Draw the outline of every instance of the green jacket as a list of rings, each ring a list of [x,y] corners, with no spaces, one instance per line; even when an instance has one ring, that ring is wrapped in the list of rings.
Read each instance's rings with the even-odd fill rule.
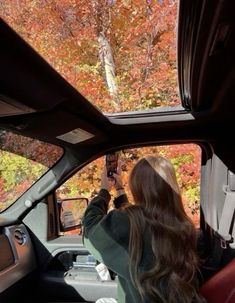
[[[132,283],[129,271],[129,257],[128,253],[129,237],[129,221],[128,216],[125,210],[113,210],[108,213],[108,205],[111,198],[109,192],[104,189],[101,189],[98,195],[92,199],[86,210],[83,220],[84,239],[84,243],[86,247],[93,255],[97,260],[103,263],[111,270],[118,275],[118,303],[141,303],[145,302],[141,298],[138,291]],[[115,207],[120,207],[124,203],[128,201],[126,195],[122,195],[114,201]]]
[[[84,243],[86,247],[93,255],[97,260],[103,263],[111,270],[118,275],[118,293],[117,295],[119,303],[149,303],[148,299],[142,299],[139,293],[133,284],[130,275],[129,269],[130,269],[128,252],[130,224],[128,216],[126,211],[116,209],[108,212],[108,205],[111,197],[108,191],[101,189],[98,195],[91,201],[86,210],[83,221],[84,234]],[[151,245],[149,228],[147,226],[143,236],[143,248],[142,259],[140,263],[140,271],[144,272],[150,270],[154,262],[154,258]],[[124,203],[128,202],[126,195],[123,195],[113,200],[115,207],[118,208]],[[195,276],[195,285],[197,279]],[[205,302],[202,298],[201,302]]]

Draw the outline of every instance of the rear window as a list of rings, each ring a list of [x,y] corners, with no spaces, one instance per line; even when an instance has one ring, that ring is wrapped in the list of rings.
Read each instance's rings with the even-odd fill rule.
[[[63,154],[63,149],[57,146],[37,140],[32,138],[26,137],[3,130],[0,129],[0,213],[11,205],[29,188],[51,167],[60,159]]]

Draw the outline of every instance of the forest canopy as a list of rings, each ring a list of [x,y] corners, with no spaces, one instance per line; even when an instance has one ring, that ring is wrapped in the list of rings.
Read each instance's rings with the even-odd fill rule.
[[[0,12],[1,17],[63,76],[69,82],[83,95],[103,112],[109,113],[147,109],[179,105],[180,101],[178,94],[176,56],[177,0],[171,0],[66,0],[6,0],[1,3]]]

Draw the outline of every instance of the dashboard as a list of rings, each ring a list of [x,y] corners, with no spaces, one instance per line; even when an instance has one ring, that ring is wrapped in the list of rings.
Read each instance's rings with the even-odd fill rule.
[[[18,281],[36,268],[36,261],[32,245],[29,234],[27,230],[23,224],[8,226],[0,229],[0,293],[2,292]]]

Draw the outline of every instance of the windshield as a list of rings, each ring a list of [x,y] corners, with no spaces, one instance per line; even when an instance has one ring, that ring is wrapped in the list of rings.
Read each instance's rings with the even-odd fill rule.
[[[63,153],[63,149],[57,146],[19,135],[0,129],[0,212],[4,211],[8,207],[12,204],[37,180],[51,167],[59,160]]]
[[[105,113],[114,113],[159,108],[170,106],[174,111],[174,106],[179,105],[180,101],[178,93],[176,59],[176,48],[177,0],[119,0],[69,0],[55,0],[51,1],[43,0],[28,0],[20,1],[6,0],[1,2],[0,11],[0,16],[43,57],[72,85],[93,104]]]

